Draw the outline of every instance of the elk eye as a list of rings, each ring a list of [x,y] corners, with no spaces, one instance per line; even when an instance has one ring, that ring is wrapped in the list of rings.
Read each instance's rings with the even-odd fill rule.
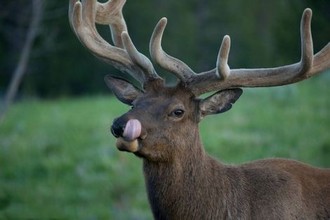
[[[184,110],[180,109],[178,109],[174,110],[171,114],[171,116],[173,116],[177,118],[181,118],[184,114]]]

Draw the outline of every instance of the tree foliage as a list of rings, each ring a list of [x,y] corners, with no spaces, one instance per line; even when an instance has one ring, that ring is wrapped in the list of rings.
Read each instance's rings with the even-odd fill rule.
[[[141,52],[149,56],[148,47],[150,36],[157,21],[165,15],[168,19],[168,25],[163,40],[163,48],[170,54],[184,61],[198,72],[214,68],[217,54],[224,34],[229,34],[232,39],[232,45],[229,64],[233,67],[259,67],[281,65],[298,61],[300,52],[299,25],[302,12],[307,6],[313,9],[312,29],[316,52],[330,40],[330,0],[284,0],[274,1],[252,0],[207,0],[203,1],[191,0],[144,0],[134,1],[128,0],[124,9],[124,13],[132,39]],[[118,70],[106,65],[92,56],[80,43],[74,35],[69,26],[67,14],[68,1],[44,1],[48,2],[45,10],[39,37],[34,45],[31,58],[24,81],[20,89],[20,94],[26,96],[51,97],[97,93],[102,93],[106,91],[103,81],[103,75],[110,73],[120,74]],[[0,19],[0,95],[4,93],[15,68],[30,19],[31,1],[17,0],[18,1],[3,0],[1,4]],[[107,27],[98,27],[103,37],[110,40],[110,35]]]

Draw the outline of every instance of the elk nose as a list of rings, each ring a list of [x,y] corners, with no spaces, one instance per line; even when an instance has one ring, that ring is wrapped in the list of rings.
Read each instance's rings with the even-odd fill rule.
[[[114,122],[112,126],[111,127],[111,133],[117,138],[122,136],[124,131],[124,126],[121,125],[115,122]]]

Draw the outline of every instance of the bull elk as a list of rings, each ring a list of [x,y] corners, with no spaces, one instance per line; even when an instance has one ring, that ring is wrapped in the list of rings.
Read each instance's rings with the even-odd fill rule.
[[[101,4],[95,0],[70,0],[69,17],[71,27],[81,42],[86,47],[98,58],[129,74],[142,84],[140,89],[122,78],[107,75],[104,80],[120,101],[131,106],[131,110],[114,120],[111,131],[117,139],[116,145],[119,150],[131,152],[142,159],[145,181],[149,202],[155,219],[312,219],[330,219],[330,170],[318,168],[293,160],[281,159],[266,159],[235,166],[225,165],[214,159],[205,152],[199,133],[198,124],[205,116],[224,112],[229,110],[242,93],[242,87],[265,87],[291,84],[308,78],[330,68],[330,42],[314,56],[312,38],[310,29],[312,13],[311,9],[306,9],[303,13],[301,21],[301,58],[298,63],[274,68],[240,69],[230,69],[227,62],[230,48],[230,36],[224,36],[218,55],[215,69],[197,74],[183,62],[169,55],[162,49],[161,42],[167,19],[163,17],[154,29],[150,42],[150,54],[153,61],[178,78],[176,86],[166,85],[163,79],[157,74],[151,61],[137,50],[130,38],[122,12],[125,0],[111,0]],[[112,34],[113,46],[104,40],[98,33],[95,27],[95,23],[110,26]],[[212,91],[216,93],[205,98],[199,98],[203,94]]]

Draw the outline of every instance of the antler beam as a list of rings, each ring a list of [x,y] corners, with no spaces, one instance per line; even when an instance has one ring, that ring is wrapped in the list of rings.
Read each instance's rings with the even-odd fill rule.
[[[155,62],[165,69],[173,73],[191,89],[196,96],[207,92],[239,87],[262,87],[277,86],[294,83],[310,77],[320,72],[330,68],[330,42],[317,54],[313,56],[313,44],[311,32],[311,23],[312,13],[311,9],[305,9],[302,16],[300,29],[301,35],[301,58],[300,62],[294,64],[272,68],[242,69],[230,69],[228,62],[230,47],[230,36],[224,37],[219,51],[215,69],[205,72],[197,74],[192,70],[183,62],[166,54],[161,47],[161,41],[167,20],[164,18],[160,20],[155,29],[151,38],[150,49],[151,56]]]
[[[311,32],[311,25],[312,11],[309,9],[305,9],[301,21],[301,26],[300,30],[301,34],[301,58],[300,62],[294,64],[272,68],[244,69],[230,69],[228,63],[227,64],[230,47],[230,39],[228,35],[224,37],[218,56],[217,67],[216,69],[208,72],[196,75],[189,83],[189,87],[193,90],[196,95],[202,94],[206,92],[219,90],[236,87],[264,87],[285,85],[294,83],[303,80],[329,68],[330,68],[330,43],[327,44],[320,52],[313,56],[313,44]]]

